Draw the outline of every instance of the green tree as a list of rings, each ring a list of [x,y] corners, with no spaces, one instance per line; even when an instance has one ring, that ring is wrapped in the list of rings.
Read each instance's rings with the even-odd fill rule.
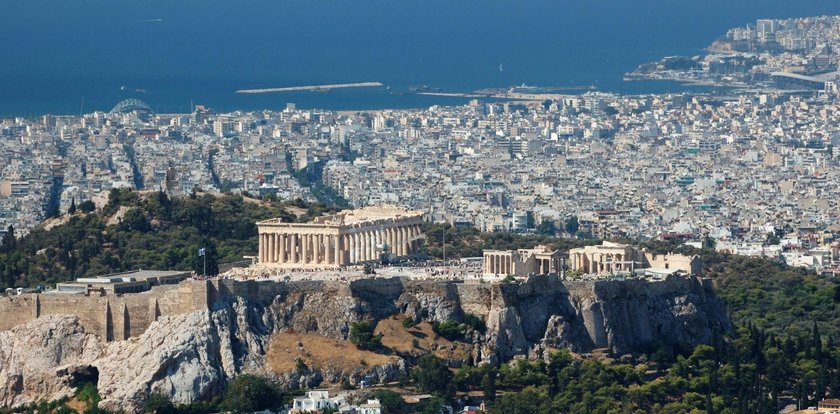
[[[15,230],[12,224],[7,227],[7,230],[0,241],[0,250],[4,252],[11,252],[15,250],[17,246],[17,240],[15,234]]]
[[[82,202],[81,202],[78,207],[81,212],[85,213],[89,213],[95,211],[96,207],[94,202],[90,200],[86,200]]]
[[[451,341],[462,339],[463,335],[460,323],[452,320],[449,320],[442,323],[436,322],[432,324],[433,331],[439,335]]]
[[[579,222],[577,216],[571,216],[566,220],[565,227],[567,233],[572,234],[576,234],[579,230]]]
[[[496,396],[496,381],[497,371],[493,368],[488,365],[484,370],[484,374],[482,378],[481,385],[485,401],[491,402],[495,400]]]
[[[268,378],[250,374],[242,374],[235,378],[229,385],[221,404],[220,408],[225,411],[229,411],[235,413],[245,413],[268,409],[272,409],[279,408],[282,404],[282,397],[277,387]]]
[[[178,411],[170,399],[162,394],[154,393],[147,398],[144,404],[144,410],[146,413],[163,414],[176,414]]]
[[[373,327],[369,321],[360,321],[352,323],[348,337],[351,343],[355,345],[357,348],[365,350],[375,350],[381,346],[381,335],[374,336],[373,331]]]
[[[424,392],[434,393],[440,395],[444,395],[449,391],[450,383],[453,375],[446,364],[443,361],[432,354],[427,354],[419,359],[415,368],[411,369],[411,378],[419,389]]]
[[[549,236],[554,236],[557,232],[557,228],[555,224],[552,220],[545,219],[537,226],[536,231],[539,234]]]
[[[68,214],[71,215],[75,214],[77,207],[75,201],[75,199],[71,199],[71,204],[68,209]]]
[[[557,411],[552,409],[551,403],[551,399],[545,387],[528,387],[520,392],[508,394],[501,398],[493,404],[490,412],[494,414],[546,414],[565,411]],[[576,412],[597,412],[588,409],[584,409]]]
[[[366,399],[378,399],[382,407],[382,414],[399,414],[407,412],[407,405],[400,394],[390,390],[385,389],[381,389],[370,392],[366,395]]]
[[[118,227],[120,230],[128,232],[138,232],[145,233],[152,230],[151,224],[143,211],[138,208],[131,208],[124,214]]]
[[[431,397],[423,400],[416,405],[413,412],[416,414],[440,414],[444,405],[444,400],[438,397]]]

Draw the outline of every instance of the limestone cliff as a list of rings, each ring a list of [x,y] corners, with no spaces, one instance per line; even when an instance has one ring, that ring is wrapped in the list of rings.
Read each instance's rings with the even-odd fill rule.
[[[78,319],[72,316],[64,317],[49,316],[39,319],[5,332],[0,332],[0,406],[11,407],[39,400],[54,400],[72,395],[78,375],[84,375],[84,371],[75,371],[74,366],[84,366],[91,363],[100,355],[102,344],[97,336],[85,332]]]
[[[548,348],[567,347],[582,353],[597,348],[608,348],[617,353],[634,352],[654,342],[673,343],[684,341],[692,344],[711,341],[713,329],[731,330],[722,308],[707,284],[695,279],[678,279],[652,283],[637,281],[565,282],[551,277],[533,277],[527,283],[498,285],[388,279],[369,279],[346,284],[335,282],[231,282],[208,284],[208,309],[158,318],[138,337],[103,344],[97,336],[86,332],[75,317],[42,317],[0,335],[0,403],[6,406],[67,395],[82,374],[97,372],[102,408],[137,412],[150,392],[167,395],[177,402],[185,403],[217,395],[231,378],[242,372],[260,372],[273,375],[289,387],[316,386],[322,380],[335,382],[346,376],[358,380],[368,375],[379,381],[392,381],[405,374],[413,355],[402,355],[378,366],[358,367],[341,372],[329,369],[306,372],[270,372],[266,357],[271,336],[285,333],[314,334],[344,342],[353,322],[364,319],[377,321],[398,313],[429,321],[461,320],[467,312],[485,319],[487,332],[471,337],[472,357],[451,363],[496,362]]]

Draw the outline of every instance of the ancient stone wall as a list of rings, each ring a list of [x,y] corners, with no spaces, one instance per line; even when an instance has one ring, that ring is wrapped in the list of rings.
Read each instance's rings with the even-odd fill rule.
[[[156,320],[163,315],[175,315],[208,308],[207,281],[186,281],[177,285],[168,285],[154,286],[150,291],[136,294],[100,296],[91,296],[56,294],[27,294],[0,298],[0,332],[43,316],[52,315],[76,315],[87,331],[94,333],[107,340],[118,340],[139,336]]]

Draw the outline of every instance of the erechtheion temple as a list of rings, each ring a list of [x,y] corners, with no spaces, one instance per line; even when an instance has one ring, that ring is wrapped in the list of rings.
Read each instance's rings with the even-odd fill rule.
[[[286,267],[290,268],[311,267],[325,268],[342,266],[378,260],[386,253],[396,256],[407,256],[417,252],[423,236],[420,226],[423,213],[393,206],[380,206],[342,211],[336,214],[317,218],[309,223],[284,223],[279,218],[258,222],[259,244],[258,264],[267,267]]]

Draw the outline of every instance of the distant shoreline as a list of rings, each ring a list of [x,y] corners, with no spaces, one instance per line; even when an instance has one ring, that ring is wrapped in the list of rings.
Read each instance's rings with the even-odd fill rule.
[[[361,82],[359,83],[336,84],[318,85],[273,88],[253,89],[241,89],[234,92],[237,94],[255,94],[274,93],[300,91],[327,91],[332,89],[349,88],[374,87],[380,87],[385,85],[380,82]]]

